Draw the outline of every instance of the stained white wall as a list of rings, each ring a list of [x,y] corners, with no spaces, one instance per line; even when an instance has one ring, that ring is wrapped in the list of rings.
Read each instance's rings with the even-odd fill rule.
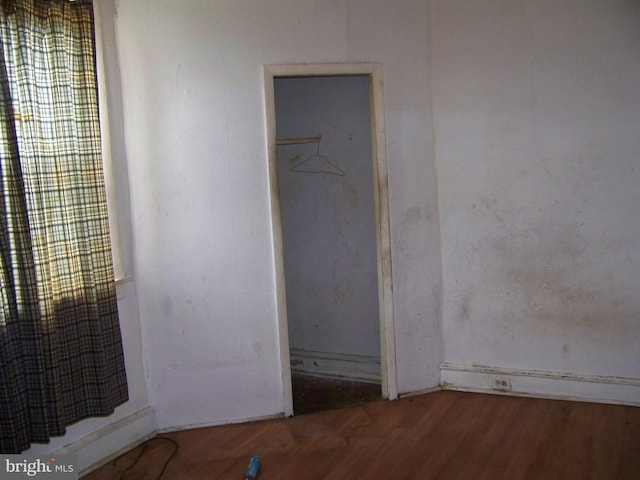
[[[301,138],[322,135],[319,143],[278,146],[278,169],[287,305],[287,317],[290,347],[301,351],[340,353],[373,357],[369,361],[380,358],[380,324],[378,304],[378,282],[370,108],[368,75],[343,77],[275,78],[276,125],[278,138]],[[327,170],[332,173],[309,173]]]
[[[393,252],[394,294],[399,388],[402,393],[438,385],[442,352],[439,322],[439,239],[427,74],[427,5],[424,1],[342,0],[294,0],[263,2],[156,0],[130,0],[118,3],[116,21],[122,83],[137,291],[139,300],[149,392],[161,429],[224,422],[275,414],[283,410],[275,302],[274,266],[270,216],[262,64],[302,62],[382,62],[384,73]]]
[[[433,85],[443,253],[445,358],[448,362],[640,379],[640,296],[640,187],[640,5],[632,0],[507,2],[494,0],[436,0],[432,2]]]

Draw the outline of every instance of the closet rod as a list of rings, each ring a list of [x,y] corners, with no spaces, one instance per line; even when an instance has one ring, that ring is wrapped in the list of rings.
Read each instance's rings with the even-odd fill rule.
[[[309,143],[316,143],[321,141],[321,135],[316,137],[294,138],[287,138],[277,139],[276,142],[277,145],[306,144]]]

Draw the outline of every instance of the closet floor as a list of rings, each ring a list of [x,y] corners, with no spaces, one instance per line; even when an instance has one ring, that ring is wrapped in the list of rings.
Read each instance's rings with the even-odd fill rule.
[[[337,379],[325,378],[299,374],[292,374],[292,387],[294,410],[295,415],[310,413],[318,411],[342,408],[376,400],[381,398],[381,386],[376,384]]]

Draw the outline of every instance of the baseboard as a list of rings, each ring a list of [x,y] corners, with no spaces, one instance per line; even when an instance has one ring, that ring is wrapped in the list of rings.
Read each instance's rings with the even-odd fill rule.
[[[404,399],[434,393],[443,390],[442,386],[435,386],[437,387],[433,387],[425,389],[398,394],[400,399]]]
[[[290,355],[291,369],[293,373],[298,373],[335,378],[339,378],[370,383],[381,383],[381,367],[379,357],[360,355],[313,351],[291,348]]]
[[[523,370],[477,365],[466,365],[446,362],[441,365],[441,385],[443,389],[509,395],[515,395],[594,402],[635,406],[640,406],[640,379],[623,377],[588,375],[571,373],[534,370]]]
[[[285,418],[283,413],[276,413],[267,415],[251,417],[245,417],[237,419],[225,420],[192,424],[183,425],[166,427],[158,429],[156,433],[161,434],[187,430],[222,426],[255,422],[271,420]]]
[[[81,476],[85,475],[147,440],[156,435],[155,411],[150,407],[146,407],[82,438],[52,453],[57,455],[68,454],[78,455],[78,469]]]

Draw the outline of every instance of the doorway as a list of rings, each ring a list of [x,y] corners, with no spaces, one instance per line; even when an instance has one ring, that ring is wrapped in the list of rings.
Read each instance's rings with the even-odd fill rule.
[[[391,293],[391,275],[388,206],[380,66],[376,64],[351,65],[298,65],[265,67],[265,84],[269,146],[271,191],[284,409],[287,416],[308,409],[309,405],[300,405],[300,385],[308,385],[312,404],[322,396],[343,402],[362,394],[371,397],[371,384],[378,396],[391,399],[397,398]],[[334,392],[317,392],[326,383]]]

